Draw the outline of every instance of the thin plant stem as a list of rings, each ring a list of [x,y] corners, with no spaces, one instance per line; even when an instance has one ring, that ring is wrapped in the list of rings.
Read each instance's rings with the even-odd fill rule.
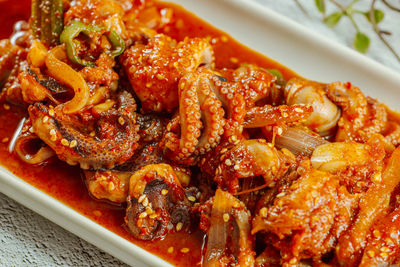
[[[400,12],[400,8],[398,8],[393,5],[386,0],[382,0],[383,3],[389,8],[395,11]]]
[[[374,31],[385,45],[392,53],[399,62],[400,62],[400,57],[397,53],[389,43],[383,36],[376,22],[374,13],[376,0],[372,0],[371,7],[369,13],[370,20]]]
[[[310,15],[307,11],[299,1],[300,0],[294,0],[294,1],[300,10],[309,18],[310,18]]]

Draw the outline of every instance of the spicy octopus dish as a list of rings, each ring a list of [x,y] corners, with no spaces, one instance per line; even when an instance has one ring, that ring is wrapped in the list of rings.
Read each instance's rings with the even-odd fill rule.
[[[308,80],[245,48],[176,5],[144,0],[32,0],[30,23],[18,22],[11,38],[0,40],[0,72],[1,94],[0,135],[5,136],[0,147],[2,164],[25,180],[122,236],[179,266],[373,266],[400,264],[400,149],[400,122],[397,114],[375,99],[364,95],[360,89],[349,82],[322,83]],[[235,57],[238,51],[243,58]]]

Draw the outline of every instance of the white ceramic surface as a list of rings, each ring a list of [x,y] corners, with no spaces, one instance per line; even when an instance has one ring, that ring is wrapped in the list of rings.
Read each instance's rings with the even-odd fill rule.
[[[400,75],[394,71],[345,47],[332,42],[262,6],[246,0],[177,0],[169,2],[175,2],[182,5],[202,18],[233,36],[237,40],[291,68],[304,77],[321,81],[331,81],[335,80],[350,81],[358,86],[367,94],[377,98],[395,109],[400,110],[400,103],[396,100],[400,98]],[[86,240],[125,262],[133,266],[170,266],[163,261],[122,238],[114,234],[21,180],[6,170],[0,167],[0,191],[8,196]]]

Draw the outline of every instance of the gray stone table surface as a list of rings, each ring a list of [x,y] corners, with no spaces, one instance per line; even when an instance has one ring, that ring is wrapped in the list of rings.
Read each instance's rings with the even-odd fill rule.
[[[118,260],[58,226],[0,193],[0,266],[127,266]],[[313,0],[299,0],[306,9],[309,15],[305,15],[292,0],[248,0],[258,2],[338,42],[348,46],[352,45],[354,32],[348,21],[343,20],[333,29],[327,28],[321,21],[321,15],[315,7]],[[400,65],[389,51],[374,34],[366,21],[361,20],[360,25],[371,38],[371,47],[366,55],[400,72]],[[395,48],[400,49],[400,15],[386,8],[380,4],[376,5],[385,12],[385,17],[381,24],[383,28],[393,33],[389,40]],[[370,0],[360,0],[357,6],[366,10]],[[327,5],[328,13],[333,10],[332,5]]]

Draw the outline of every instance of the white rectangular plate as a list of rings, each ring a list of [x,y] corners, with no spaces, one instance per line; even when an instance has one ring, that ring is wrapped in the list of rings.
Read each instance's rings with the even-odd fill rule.
[[[335,81],[349,81],[361,88],[364,93],[377,98],[395,110],[400,110],[400,74],[350,49],[335,43],[280,15],[264,7],[249,0],[170,0],[181,5],[218,28],[223,30],[242,43],[292,69],[301,75],[310,79],[326,82]],[[170,266],[168,263],[140,248],[87,218],[58,201],[23,181],[0,166],[0,191],[15,200],[103,250],[133,266]]]

